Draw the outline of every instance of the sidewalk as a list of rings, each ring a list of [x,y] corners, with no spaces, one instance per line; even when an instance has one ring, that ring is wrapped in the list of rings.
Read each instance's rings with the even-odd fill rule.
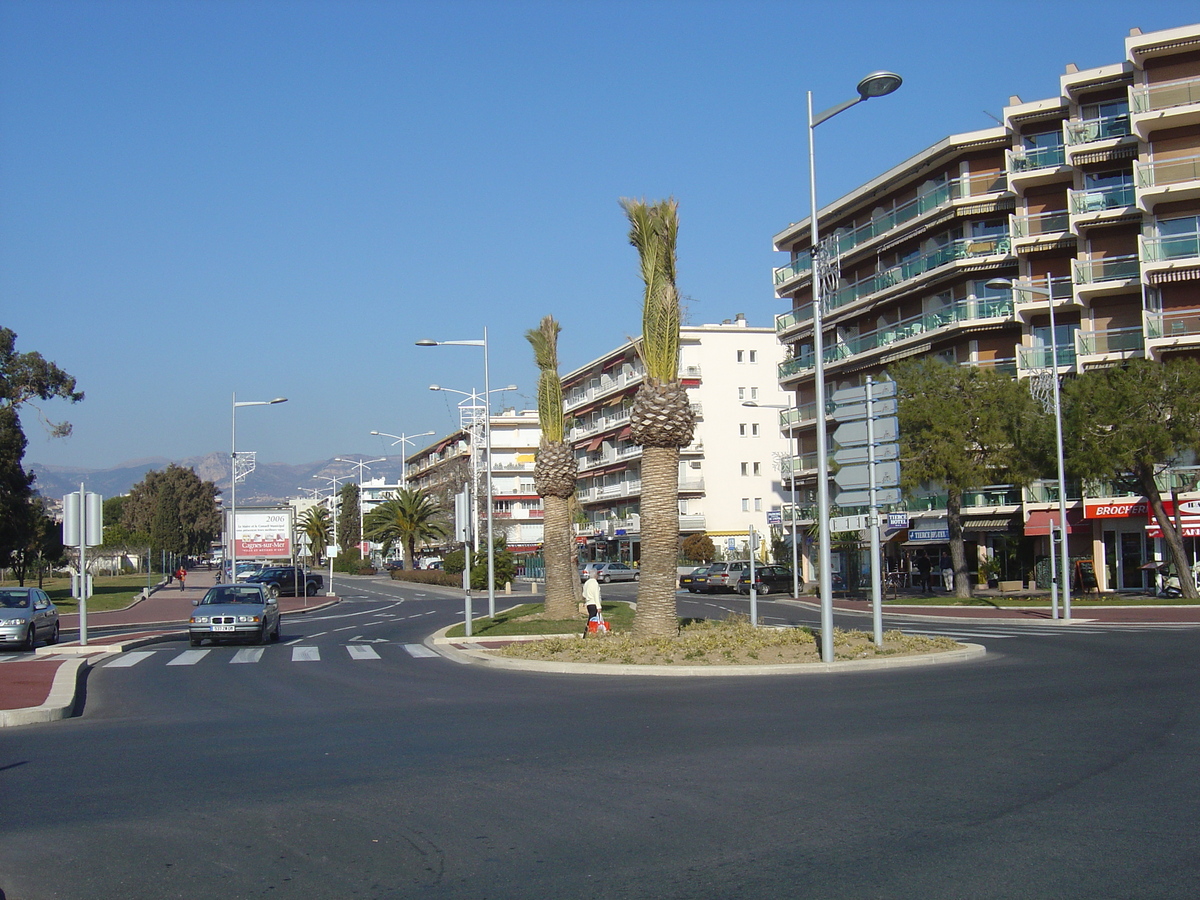
[[[74,715],[77,686],[89,667],[102,656],[173,637],[182,633],[193,610],[193,606],[216,581],[217,571],[199,569],[190,572],[181,591],[176,581],[125,609],[87,613],[88,643],[82,646],[77,640],[37,648],[34,659],[0,660],[0,727],[52,721]],[[280,612],[285,615],[301,614],[328,607],[339,602],[338,596],[279,597]],[[79,615],[71,614],[60,617],[62,632],[67,633],[78,631]],[[119,636],[99,636],[96,632],[112,628],[123,629]]]

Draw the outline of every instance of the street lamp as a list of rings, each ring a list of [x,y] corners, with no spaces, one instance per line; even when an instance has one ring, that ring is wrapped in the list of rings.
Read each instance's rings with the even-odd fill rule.
[[[793,427],[792,440],[795,452],[790,461],[788,468],[791,485],[791,547],[793,582],[793,597],[797,599],[800,595],[799,586],[799,561],[797,543],[797,513],[795,467],[799,454],[799,440]],[[744,401],[741,406],[753,408],[763,408],[783,410],[790,410],[795,408],[785,405],[776,405],[760,404],[754,401]]]
[[[814,131],[817,126],[862,101],[892,93],[900,87],[902,78],[892,72],[876,71],[867,75],[857,85],[859,96],[830,108],[814,117],[812,91],[807,92],[808,141],[810,186],[810,251],[812,255],[812,307],[815,389],[817,456],[817,486],[819,558],[819,586],[821,613],[821,653],[823,661],[832,662],[834,658],[829,499],[829,464],[827,447],[821,287],[828,262],[819,247],[818,208],[816,189]]]
[[[1071,621],[1069,554],[1064,451],[1061,402],[1058,372],[1057,337],[1051,275],[1046,272],[1046,289],[1035,288],[1032,284],[1021,286],[1021,290],[1046,297],[1049,311],[1050,327],[1050,365],[1047,371],[1051,382],[1051,408],[1046,412],[1052,412],[1055,422],[1056,451],[1061,541],[1061,567],[1063,620]],[[1012,279],[994,278],[985,283],[990,288],[1012,290],[1016,286]],[[1052,615],[1058,617],[1056,592],[1052,584]],[[1050,533],[1050,555],[1054,554],[1052,527]],[[1037,386],[1032,381],[1030,387]],[[1044,394],[1042,400],[1045,409]]]
[[[230,503],[230,582],[237,583],[237,573],[236,487],[239,477],[236,446],[236,415],[237,409],[242,407],[270,405],[287,402],[287,398],[277,398],[267,401],[237,401],[235,391],[232,396],[231,453],[231,473],[232,477]]]
[[[485,442],[487,507],[487,549],[489,617],[495,618],[495,567],[493,537],[493,510],[490,409],[486,409],[484,433]],[[478,346],[483,348],[484,376],[484,395],[490,403],[490,376],[487,327],[484,326],[482,340],[438,341],[430,339],[417,340],[416,345],[424,347],[445,346]]]
[[[485,478],[487,502],[487,547],[489,567],[488,573],[489,593],[489,616],[495,618],[494,588],[493,504],[492,499],[493,495],[490,411],[490,394],[517,390],[517,386],[512,384],[498,389],[486,389],[483,395],[475,391],[467,392],[432,384],[428,390],[454,393],[468,398],[472,406],[466,408],[472,410],[471,423],[473,427],[480,408],[484,411],[483,419],[485,443]],[[472,445],[473,477],[471,489],[473,504],[477,493],[477,456],[475,452],[474,435],[472,430]],[[478,553],[478,518],[476,512],[473,532],[475,536],[474,549]],[[460,413],[460,427],[464,420]],[[461,409],[466,401],[459,403]]]
[[[325,480],[330,483],[330,518],[332,529],[332,546],[337,547],[337,493],[341,480],[350,476],[339,476],[335,477],[316,475],[312,475],[315,479]],[[332,547],[327,547],[326,552],[329,568],[329,581],[327,596],[331,597],[335,595],[333,583],[333,558]]]
[[[363,471],[370,468],[370,464],[386,460],[386,457],[368,460],[358,459],[358,460],[336,457],[335,461],[345,462],[358,467],[359,476],[358,478],[359,492],[358,502],[359,508],[360,542],[365,541],[364,525]]]
[[[410,436],[404,434],[398,435],[376,431],[371,431],[370,434],[374,436],[382,436],[396,439],[391,446],[400,444],[402,448],[402,462],[401,485],[402,488],[406,487],[406,469],[405,450],[404,445],[408,443],[413,443],[414,439],[435,434],[434,430]]]

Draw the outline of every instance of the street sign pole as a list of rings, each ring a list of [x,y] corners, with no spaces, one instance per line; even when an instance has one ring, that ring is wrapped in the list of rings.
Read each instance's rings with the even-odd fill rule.
[[[874,425],[874,406],[873,389],[875,385],[869,375],[865,383],[868,433],[868,456],[870,503],[869,521],[871,564],[871,576],[874,640],[877,647],[883,647],[881,602],[881,563],[878,495]]]
[[[750,524],[748,532],[749,562],[749,582],[750,616],[752,626],[757,628],[757,593],[755,587],[755,560],[756,544],[754,527]]]

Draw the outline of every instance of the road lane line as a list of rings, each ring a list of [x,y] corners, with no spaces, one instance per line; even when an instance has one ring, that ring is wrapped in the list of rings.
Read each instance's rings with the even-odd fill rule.
[[[104,668],[117,667],[131,667],[155,655],[155,651],[132,651],[108,662],[103,666]]]
[[[193,649],[184,651],[167,663],[168,666],[186,666],[195,665],[212,651],[209,649]]]

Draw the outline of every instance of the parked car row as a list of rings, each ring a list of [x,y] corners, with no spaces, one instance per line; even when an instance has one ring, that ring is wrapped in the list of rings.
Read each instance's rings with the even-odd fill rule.
[[[639,576],[638,570],[624,563],[616,562],[592,562],[580,567],[580,581],[584,581],[589,573],[601,583],[606,583],[616,581],[637,581]]]
[[[680,576],[679,587],[693,593],[715,593],[723,591],[735,591],[747,595],[750,590],[750,560],[715,563],[694,569]],[[792,570],[785,566],[765,564],[754,566],[754,586],[757,593],[791,592],[793,587]]]
[[[323,576],[313,572],[305,572],[302,568],[291,566],[274,566],[261,569],[251,574],[244,579],[239,579],[251,584],[261,584],[271,597],[288,596],[316,596],[323,587]]]

